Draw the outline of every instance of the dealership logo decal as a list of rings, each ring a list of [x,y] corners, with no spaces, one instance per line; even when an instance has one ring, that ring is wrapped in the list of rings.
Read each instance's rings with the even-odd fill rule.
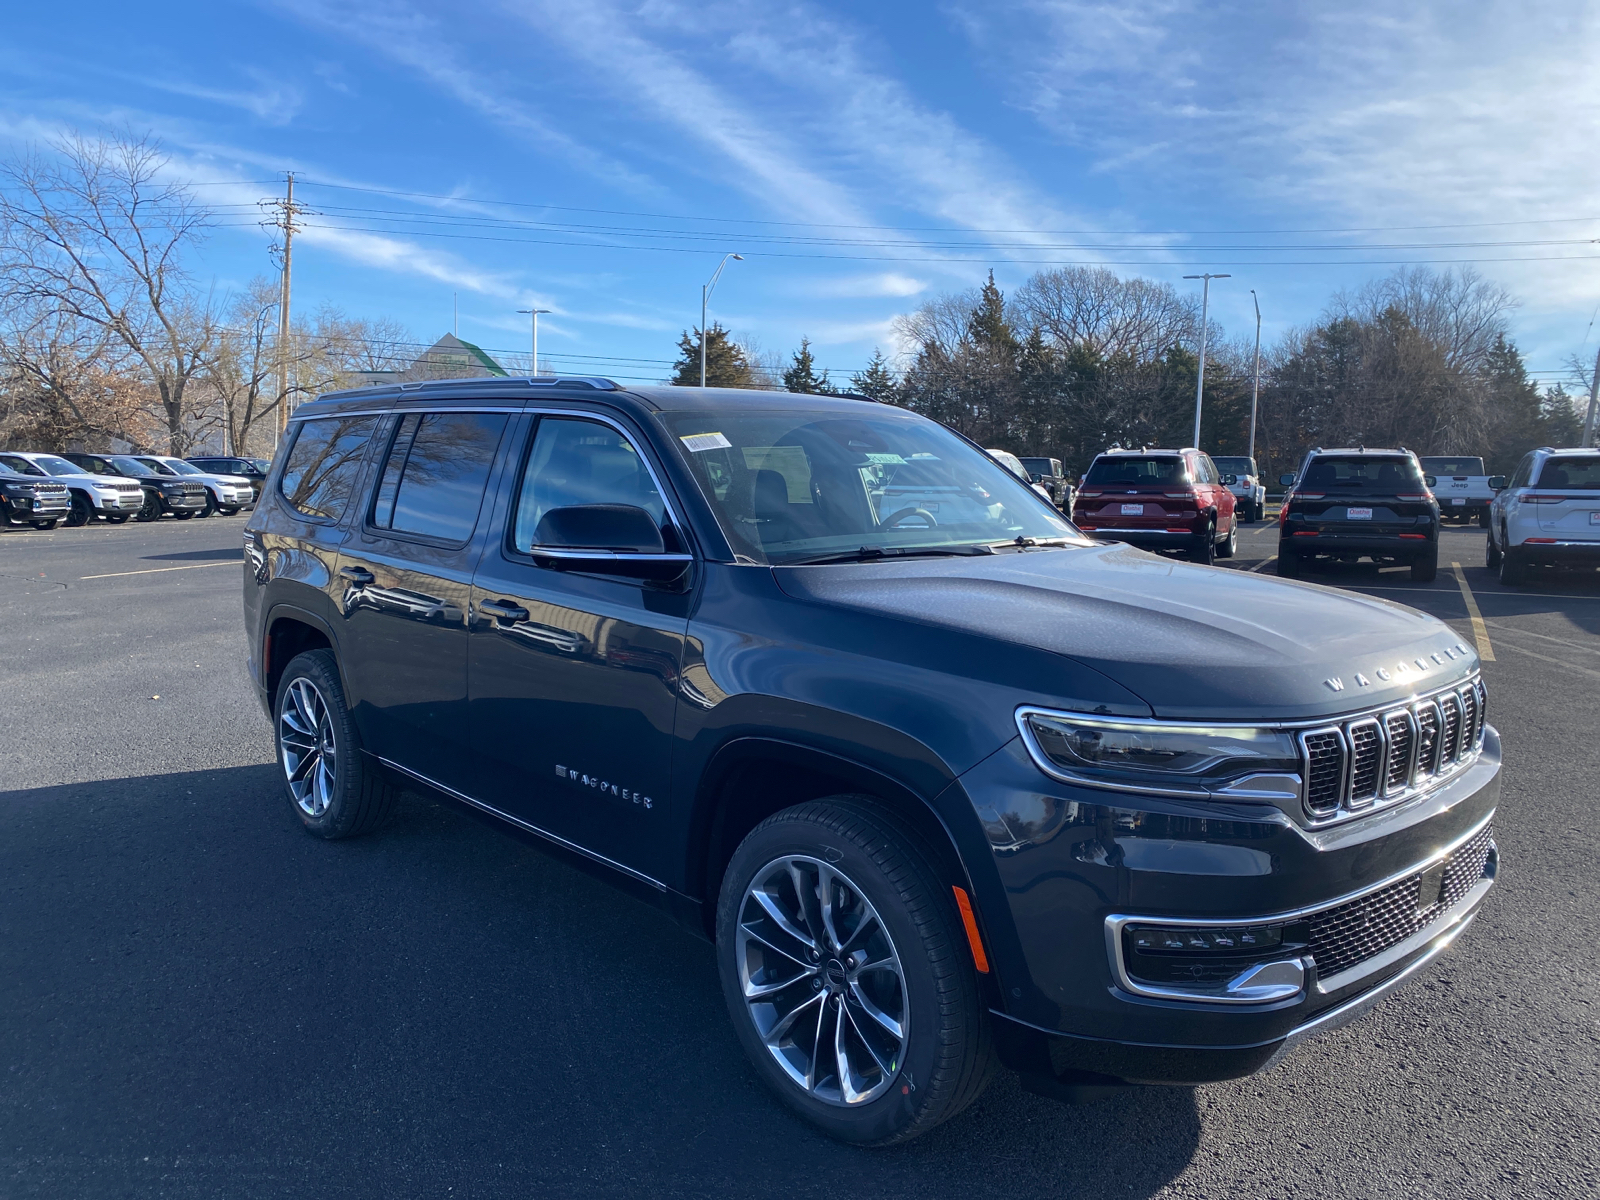
[[[653,808],[653,799],[637,791],[633,791],[594,775],[584,774],[561,765],[556,765],[555,770],[558,777],[622,799],[649,809]]]

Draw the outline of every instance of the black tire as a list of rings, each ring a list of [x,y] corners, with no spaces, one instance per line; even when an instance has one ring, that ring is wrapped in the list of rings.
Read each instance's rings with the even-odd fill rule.
[[[118,514],[105,514],[105,519],[110,523],[119,525],[128,522],[130,514],[122,513]]]
[[[162,514],[161,504],[159,498],[153,495],[147,494],[141,507],[135,516],[136,521],[145,523],[159,520]]]
[[[1216,549],[1216,557],[1230,559],[1235,556],[1237,549],[1238,522],[1236,516],[1231,526],[1228,538]]]
[[[883,1145],[908,1140],[942,1123],[972,1103],[990,1082],[995,1063],[990,1026],[963,923],[950,890],[933,866],[937,858],[914,831],[866,797],[838,796],[793,807],[768,818],[746,837],[731,859],[721,887],[717,918],[717,955],[725,996],[737,1034],[759,1075],[793,1111],[834,1138],[860,1145]],[[870,1072],[857,1081],[865,1098],[851,1105],[821,1097],[839,1072],[826,1065],[813,1090],[792,1078],[765,1041],[745,996],[741,970],[740,930],[748,928],[747,891],[791,855],[825,864],[872,906],[899,962],[903,981],[889,981],[908,1036],[885,1070],[860,1053]],[[819,1017],[813,1043],[829,1023],[847,1017],[847,1041],[867,1018],[856,990],[842,982],[841,960],[852,961],[855,954],[812,957],[801,940],[792,942],[797,958],[778,950],[769,969],[795,973],[794,1008],[809,1008],[804,998],[815,994]],[[831,887],[837,925],[864,906],[844,907]],[[848,936],[840,934],[845,947],[873,926],[865,920]],[[803,1039],[794,1041],[788,1052],[804,1055]],[[766,973],[762,947],[751,946]]]
[[[1480,509],[1477,515],[1477,521],[1480,526],[1486,528],[1490,527],[1492,522],[1492,515],[1490,510],[1486,508]]]
[[[303,652],[290,661],[280,681],[274,704],[274,738],[277,763],[285,772],[285,792],[291,808],[308,832],[328,840],[356,836],[375,830],[392,815],[396,800],[396,790],[361,752],[360,736],[345,704],[335,655],[328,649]],[[309,807],[296,793],[289,777],[295,746],[284,741],[292,727],[285,724],[285,709],[300,713],[299,698],[303,693],[295,684],[306,680],[322,702],[324,721],[314,722],[308,743],[320,759],[324,745],[331,747],[331,782],[324,793],[325,807],[313,812],[319,802],[314,798]]]
[[[1302,566],[1298,553],[1294,551],[1280,548],[1275,565],[1277,575],[1286,578],[1296,578],[1301,574]]]
[[[1208,522],[1206,529],[1194,538],[1188,553],[1190,561],[1207,565],[1213,565],[1217,556],[1215,522]]]
[[[186,511],[177,511],[172,514],[177,520],[188,520],[193,518],[197,514],[192,510]]]
[[[71,510],[64,520],[66,527],[81,527],[87,525],[94,519],[95,511],[93,505],[80,493],[74,491],[71,495]]]
[[[1498,577],[1501,584],[1508,587],[1520,586],[1527,581],[1528,569],[1521,555],[1507,545],[1502,551],[1498,571]]]
[[[205,493],[205,503],[203,508],[197,511],[194,515],[200,518],[208,518],[218,510],[218,506],[211,492],[208,489]]]
[[[240,506],[231,506],[223,507],[219,506],[219,511],[226,516],[232,516],[237,514],[240,510]]]
[[[1497,570],[1502,556],[1499,547],[1495,541],[1491,527],[1486,535],[1486,546],[1485,555],[1487,568],[1491,570]]]
[[[53,530],[57,524],[57,518],[45,521],[36,521],[32,522],[34,528],[43,531]]]
[[[1413,560],[1411,566],[1411,582],[1425,583],[1434,581],[1437,575],[1438,563],[1438,552],[1436,546],[1430,553],[1425,556]]]

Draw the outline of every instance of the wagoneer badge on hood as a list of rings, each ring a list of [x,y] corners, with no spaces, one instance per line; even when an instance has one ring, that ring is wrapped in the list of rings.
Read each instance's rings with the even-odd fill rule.
[[[1448,660],[1454,660],[1469,653],[1468,648],[1459,643],[1424,657],[1417,657],[1412,661],[1417,672],[1426,673],[1434,666],[1442,665]],[[1382,681],[1387,682],[1398,676],[1403,677],[1413,672],[1413,665],[1401,661],[1396,663],[1394,673],[1383,667],[1374,668],[1374,674]],[[1333,691],[1338,692],[1345,690],[1345,684],[1342,677],[1331,677],[1324,680],[1325,685]],[[1371,680],[1363,673],[1355,672],[1354,681],[1358,687],[1371,686]]]

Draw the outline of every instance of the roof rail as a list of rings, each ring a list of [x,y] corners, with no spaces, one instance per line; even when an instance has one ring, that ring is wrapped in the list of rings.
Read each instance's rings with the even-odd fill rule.
[[[602,377],[556,376],[540,376],[525,376],[524,381],[530,386],[546,387],[569,386],[587,387],[595,390],[610,391],[621,390],[619,385],[612,380]]]

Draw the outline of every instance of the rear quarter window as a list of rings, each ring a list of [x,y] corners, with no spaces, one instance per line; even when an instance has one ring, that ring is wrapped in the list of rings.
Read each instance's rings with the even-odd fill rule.
[[[359,475],[361,462],[377,422],[376,416],[314,418],[302,421],[286,460],[279,487],[285,500],[304,515],[324,520],[339,521],[346,510]]]

